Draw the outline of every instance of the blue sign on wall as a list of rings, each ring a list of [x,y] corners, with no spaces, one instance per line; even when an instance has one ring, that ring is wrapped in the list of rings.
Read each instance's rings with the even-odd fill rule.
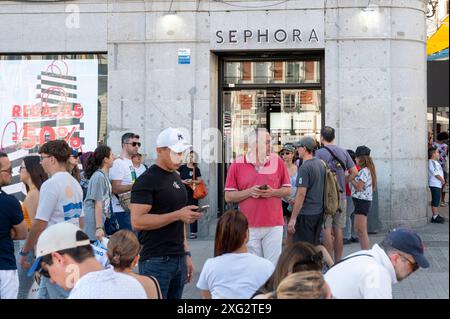
[[[190,64],[190,49],[188,48],[186,49],[178,49],[178,64]]]

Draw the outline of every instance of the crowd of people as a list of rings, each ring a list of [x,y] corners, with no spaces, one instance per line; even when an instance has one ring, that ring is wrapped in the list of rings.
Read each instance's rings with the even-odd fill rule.
[[[20,167],[20,179],[25,185],[27,194],[22,204],[14,197],[0,191],[0,299],[13,298],[27,299],[33,283],[39,282],[39,299],[97,299],[102,298],[181,299],[185,284],[193,280],[194,269],[188,239],[196,240],[198,233],[198,220],[204,216],[194,192],[196,185],[203,183],[197,156],[179,130],[168,128],[161,132],[156,141],[156,160],[149,168],[144,164],[139,134],[127,133],[122,136],[120,156],[116,157],[109,146],[99,145],[93,152],[79,153],[62,140],[48,141],[39,150],[39,154],[25,157]],[[283,145],[279,155],[271,151],[271,137],[266,130],[253,130],[248,137],[248,151],[237,158],[228,169],[225,186],[225,201],[238,204],[238,209],[226,211],[218,220],[214,245],[214,257],[207,260],[202,267],[197,285],[203,298],[281,299],[392,298],[392,284],[404,279],[418,269],[429,267],[420,237],[410,229],[399,228],[389,233],[381,243],[370,246],[367,227],[367,220],[377,183],[377,172],[368,147],[361,144],[354,152],[335,145],[335,129],[326,125],[321,131],[320,143],[310,136],[304,136],[296,143]],[[448,135],[440,134],[429,150],[429,184],[432,196],[432,223],[445,221],[437,212],[447,180]],[[0,187],[11,183],[12,167],[7,155],[0,152]],[[362,250],[342,259],[343,244],[359,241]],[[330,176],[335,182],[338,193],[331,206],[327,193],[330,188]],[[103,247],[105,258],[101,260],[93,247]]]

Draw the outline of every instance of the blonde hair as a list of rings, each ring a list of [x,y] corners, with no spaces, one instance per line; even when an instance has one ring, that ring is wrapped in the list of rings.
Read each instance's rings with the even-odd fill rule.
[[[275,291],[268,297],[271,299],[326,299],[328,295],[328,287],[320,271],[302,271],[291,274],[282,280]]]
[[[112,235],[109,240],[107,247],[108,249],[107,254],[111,265],[115,268],[121,269],[125,269],[131,266],[134,259],[140,252],[140,245],[138,240],[136,236],[133,232],[126,230],[120,230]]]

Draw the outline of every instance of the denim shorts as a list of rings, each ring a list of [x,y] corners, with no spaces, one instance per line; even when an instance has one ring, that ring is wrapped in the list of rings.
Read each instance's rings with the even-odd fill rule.
[[[371,206],[371,201],[367,200],[364,200],[352,197],[355,208],[354,213],[356,215],[362,215],[367,216],[370,210]]]
[[[438,207],[440,206],[441,194],[441,188],[435,187],[431,187],[431,186],[429,187],[431,192],[432,197],[431,204],[432,207]]]

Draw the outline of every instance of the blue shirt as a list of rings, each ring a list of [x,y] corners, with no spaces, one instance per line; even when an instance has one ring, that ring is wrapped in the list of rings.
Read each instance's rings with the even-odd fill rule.
[[[16,270],[17,268],[14,252],[14,244],[11,235],[11,229],[16,225],[20,224],[24,219],[21,207],[19,201],[14,196],[6,194],[0,190],[0,270]]]

